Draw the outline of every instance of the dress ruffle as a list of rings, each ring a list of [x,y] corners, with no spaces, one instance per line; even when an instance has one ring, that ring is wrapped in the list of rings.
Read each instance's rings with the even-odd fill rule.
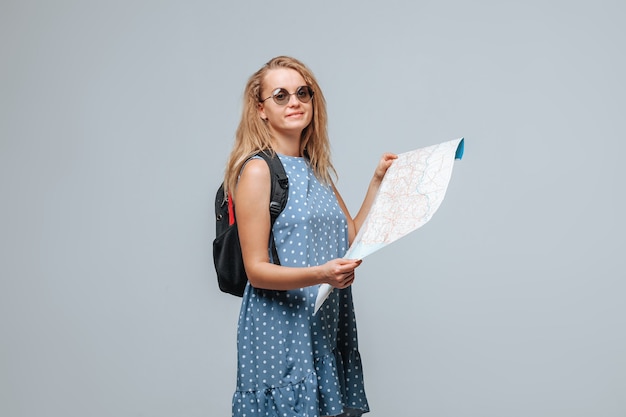
[[[356,348],[343,351],[335,349],[332,353],[324,357],[316,359],[315,365],[318,382],[318,395],[320,415],[327,416],[358,417],[370,410],[365,395],[360,352]]]
[[[233,415],[238,415],[250,417],[291,416],[295,413],[299,416],[306,417],[319,417],[318,410],[317,380],[315,374],[311,374],[301,381],[301,382],[280,387],[275,387],[251,391],[236,391],[233,397]]]
[[[342,352],[335,350],[330,354],[315,360],[315,370],[300,382],[279,387],[272,387],[251,391],[236,391],[233,397],[233,415],[243,415],[251,417],[290,416],[296,414],[303,417],[338,416],[343,417],[359,417],[370,410],[365,398],[360,353],[355,349]]]

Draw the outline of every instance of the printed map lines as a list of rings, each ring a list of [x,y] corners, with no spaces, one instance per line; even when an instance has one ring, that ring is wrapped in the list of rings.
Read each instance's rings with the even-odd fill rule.
[[[372,245],[376,247],[387,244],[403,236],[413,230],[428,222],[440,205],[451,175],[451,166],[454,160],[454,153],[449,152],[453,143],[446,142],[416,151],[400,154],[388,172],[381,186],[375,202],[355,242],[361,245]]]

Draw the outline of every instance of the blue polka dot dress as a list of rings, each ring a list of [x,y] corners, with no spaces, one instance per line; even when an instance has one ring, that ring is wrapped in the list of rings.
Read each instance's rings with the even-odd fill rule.
[[[369,410],[365,393],[351,289],[334,290],[319,311],[313,315],[318,286],[286,291],[256,289],[248,285],[243,296],[237,332],[238,360],[237,388],[233,398],[233,417],[280,417],[360,416]],[[344,255],[348,247],[347,222],[331,187],[323,185],[318,181],[305,158],[279,155],[289,179],[289,195],[287,205],[273,226],[273,230],[281,265],[293,267],[316,266]]]

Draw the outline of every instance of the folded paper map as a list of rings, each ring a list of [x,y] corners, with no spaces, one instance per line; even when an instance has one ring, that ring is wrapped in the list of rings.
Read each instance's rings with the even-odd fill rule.
[[[461,159],[464,151],[464,138],[454,140],[400,154],[387,171],[384,177],[368,215],[344,258],[349,259],[361,259],[424,225],[429,221],[442,203],[450,180],[455,159]],[[315,308],[316,313],[331,292],[333,287],[323,283],[319,288]]]

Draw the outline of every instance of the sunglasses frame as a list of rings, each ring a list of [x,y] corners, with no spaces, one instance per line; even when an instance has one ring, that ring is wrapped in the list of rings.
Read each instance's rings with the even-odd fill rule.
[[[273,91],[272,95],[260,101],[262,103],[271,98],[272,98],[275,103],[282,106],[288,104],[292,95],[295,95],[298,100],[302,103],[306,103],[310,102],[313,97],[314,93],[313,89],[307,85],[303,85],[298,87],[294,93],[289,93],[287,89],[282,87],[278,88]],[[304,101],[298,94],[304,89],[306,89],[308,93],[308,100]],[[277,99],[276,96],[282,93],[285,94],[285,98],[281,100]]]

